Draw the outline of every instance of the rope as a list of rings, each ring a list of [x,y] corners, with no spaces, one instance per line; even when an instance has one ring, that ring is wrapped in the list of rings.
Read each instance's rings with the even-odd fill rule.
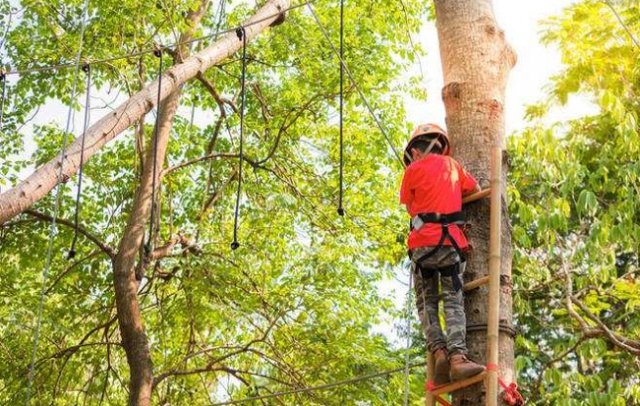
[[[246,34],[244,26],[237,29],[236,33],[239,39],[243,42],[242,59],[241,90],[240,124],[239,143],[239,159],[238,182],[234,218],[233,242],[231,244],[231,249],[235,250],[240,246],[237,238],[238,230],[238,223],[239,217],[242,180],[243,156],[244,117],[246,94],[245,82],[246,80]]]
[[[31,398],[31,390],[33,383],[35,368],[35,364],[39,339],[39,333],[42,321],[42,317],[46,288],[46,283],[52,260],[53,243],[56,232],[56,219],[58,216],[62,193],[62,189],[61,182],[57,182],[56,191],[54,201],[54,205],[48,241],[44,268],[42,274],[42,283],[35,328],[34,337],[34,341],[28,375],[28,382],[26,390],[25,405],[29,405]],[[76,94],[79,65],[84,42],[84,36],[88,15],[89,0],[85,0],[81,25],[78,51],[76,56],[74,76],[70,101],[74,99]],[[58,174],[58,179],[62,178],[67,141],[73,108],[70,102],[60,156],[60,166]]]
[[[409,364],[409,354],[411,346],[411,320],[412,300],[413,278],[413,273],[410,265],[409,274],[409,283],[407,297],[406,332],[407,336],[405,354],[404,384],[404,406],[409,406]]]
[[[154,232],[155,214],[157,209],[156,196],[157,159],[157,146],[159,134],[159,129],[161,110],[161,96],[162,82],[163,60],[163,48],[159,45],[154,52],[154,55],[159,59],[158,74],[158,87],[156,107],[156,113],[154,129],[153,144],[152,188],[151,201],[151,209],[149,227],[149,233],[147,242],[144,248],[146,254],[149,255],[152,251],[152,245]]]
[[[344,162],[343,155],[343,120],[344,98],[344,67],[342,63],[340,63],[340,89],[339,102],[340,106],[339,117],[339,138],[340,148],[339,153],[340,157],[339,172],[339,204],[337,212],[340,216],[344,216],[343,199],[344,194],[343,171]],[[344,60],[344,0],[340,0],[340,60]]]
[[[607,4],[614,14],[619,22],[637,48],[638,47],[640,50],[640,43],[636,37],[635,39],[635,37],[613,5],[609,0],[604,0],[606,4]]]
[[[220,0],[218,7],[217,12],[218,21],[216,27],[216,31],[214,34],[213,40],[215,41],[218,37],[218,33],[220,30],[225,13],[226,3],[225,5],[225,0]]]
[[[199,100],[199,97],[195,94],[192,100],[191,112],[190,116],[189,129],[190,131],[193,130],[195,114],[196,104]]]
[[[0,132],[2,129],[2,124],[4,108],[6,93],[6,74],[3,68],[1,66],[0,69],[0,80],[2,83],[2,92],[0,100]]]
[[[75,66],[73,63],[61,63],[47,66],[23,69],[21,70],[11,70],[5,73],[8,75],[20,75],[63,69]],[[220,35],[236,32],[239,27],[237,26],[203,36],[180,42],[177,42],[167,45],[166,48],[174,48],[183,45],[188,45],[192,43],[203,41],[214,38],[216,38]],[[157,52],[155,47],[149,49],[122,55],[91,61],[87,62],[91,65],[100,64],[126,59],[130,59]],[[294,5],[265,17],[245,24],[244,28],[255,25],[274,18],[290,11],[306,6],[309,1]]]
[[[404,371],[405,367],[373,373],[331,383],[307,387],[286,391],[276,392],[265,395],[252,397],[236,400],[232,400],[213,404],[212,406],[218,406],[238,404],[284,396],[294,394],[311,392],[330,389],[379,377],[393,374]],[[409,369],[413,369],[417,367],[421,367],[425,365],[425,363],[417,363],[409,366]]]
[[[492,363],[486,365],[486,371],[496,371],[498,374],[498,382],[504,391],[502,400],[509,406],[524,406],[525,402],[524,397],[519,393],[517,384],[514,382],[508,385],[505,383],[499,375],[499,366]]]
[[[74,235],[68,255],[68,259],[73,259],[76,254],[75,248],[79,232],[79,220],[80,202],[82,185],[84,162],[85,134],[88,128],[90,112],[90,99],[91,77],[91,70],[89,65],[85,64],[82,69],[87,74],[86,85],[86,92],[85,107],[83,131],[81,139],[81,145],[78,182],[75,205],[74,222]]]
[[[364,94],[358,85],[354,77],[336,48],[332,42],[326,29],[322,24],[310,1],[309,0],[305,3],[315,20],[323,35],[336,55],[338,57],[343,68],[359,95],[386,141],[392,150],[399,162],[404,167],[404,163],[395,147],[391,141],[390,138],[372,108]]]

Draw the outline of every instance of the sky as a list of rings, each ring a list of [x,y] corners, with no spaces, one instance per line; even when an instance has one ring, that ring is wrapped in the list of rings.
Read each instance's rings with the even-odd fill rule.
[[[574,0],[538,0],[534,1],[516,0],[493,0],[495,16],[498,24],[505,32],[506,39],[518,54],[518,61],[510,74],[507,86],[505,106],[506,122],[506,134],[509,135],[525,126],[523,115],[526,106],[544,98],[544,87],[550,77],[561,70],[560,55],[554,47],[542,45],[539,40],[541,28],[538,22],[551,16],[560,14],[562,9],[572,4]],[[421,60],[429,99],[423,103],[411,102],[408,106],[408,120],[416,124],[420,122],[434,122],[444,124],[444,108],[440,95],[443,85],[437,34],[435,24],[428,24],[414,40],[420,43],[428,54]],[[549,118],[555,120],[580,116],[594,111],[595,107],[587,98],[573,97],[565,107],[552,112]]]

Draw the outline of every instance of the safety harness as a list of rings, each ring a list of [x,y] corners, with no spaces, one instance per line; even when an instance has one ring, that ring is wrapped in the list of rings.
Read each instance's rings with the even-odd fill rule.
[[[449,232],[449,224],[464,225],[465,221],[464,213],[462,211],[447,214],[435,213],[419,213],[411,219],[410,230],[418,230],[427,224],[432,223],[441,224],[442,230],[442,234],[440,240],[434,248],[417,259],[415,262],[422,275],[423,279],[431,278],[436,272],[443,276],[452,277],[453,287],[456,292],[460,290],[463,286],[460,276],[461,265],[466,261],[466,257],[455,240]],[[432,256],[442,248],[447,239],[451,244],[461,260],[453,264],[441,267],[436,267],[423,265],[424,261]],[[410,259],[412,259],[411,250],[410,252]]]

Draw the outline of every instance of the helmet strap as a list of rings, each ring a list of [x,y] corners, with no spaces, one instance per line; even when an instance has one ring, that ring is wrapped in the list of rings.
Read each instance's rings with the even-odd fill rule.
[[[440,137],[436,137],[432,139],[432,140],[426,149],[425,148],[424,154],[426,154],[430,153],[433,148],[438,141]],[[413,158],[410,151],[412,150],[411,146],[405,150],[405,155],[411,164],[412,161],[413,163]]]
[[[426,154],[430,153],[434,146],[437,141],[438,143],[438,138],[440,137],[435,137],[431,142],[427,148],[424,153]]]

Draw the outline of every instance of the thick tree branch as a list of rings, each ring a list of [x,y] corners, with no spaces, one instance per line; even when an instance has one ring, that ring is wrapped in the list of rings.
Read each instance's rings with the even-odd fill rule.
[[[41,199],[62,180],[57,175],[61,165],[63,166],[63,177],[69,177],[77,172],[79,166],[82,137],[78,137],[69,146],[64,156],[58,156],[39,168],[26,179],[14,187],[0,195],[0,225],[28,208]],[[107,143],[115,138],[153,108],[156,104],[159,82],[156,80],[122,104],[113,112],[102,118],[88,129],[84,136],[85,140],[84,158],[85,162]],[[223,36],[216,42],[195,55],[185,59],[183,63],[171,67],[163,74],[160,101],[165,99],[187,81],[231,55],[241,48],[242,44],[238,39],[235,33],[231,32]],[[270,0],[252,17],[244,23],[247,39],[252,40],[277,19],[283,10],[289,7],[290,0]]]

